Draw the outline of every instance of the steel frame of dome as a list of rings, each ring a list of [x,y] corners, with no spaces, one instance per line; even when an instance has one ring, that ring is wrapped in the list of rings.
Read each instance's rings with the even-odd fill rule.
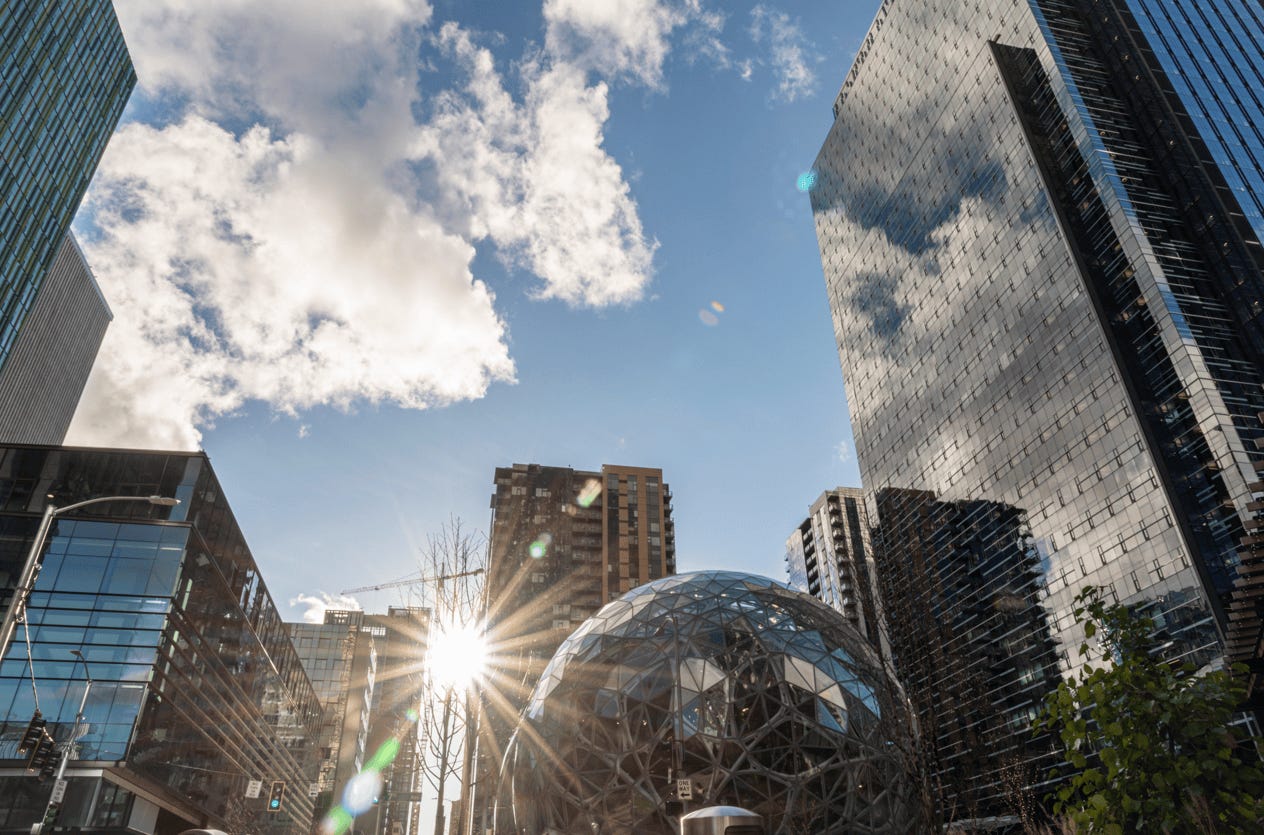
[[[907,709],[870,645],[841,615],[808,595],[765,577],[733,572],[700,572],[665,578],[635,589],[585,622],[564,642],[545,670],[506,753],[496,811],[495,833],[673,834],[679,831],[668,807],[679,779],[689,779],[693,795],[683,811],[714,805],[737,805],[762,815],[776,835],[916,832],[916,786],[909,770],[910,735]]]

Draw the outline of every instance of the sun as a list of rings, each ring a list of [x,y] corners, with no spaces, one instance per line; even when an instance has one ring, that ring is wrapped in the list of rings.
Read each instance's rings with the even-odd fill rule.
[[[429,646],[426,667],[435,683],[443,688],[465,689],[481,679],[487,663],[488,643],[485,634],[474,624],[450,624],[438,627]]]

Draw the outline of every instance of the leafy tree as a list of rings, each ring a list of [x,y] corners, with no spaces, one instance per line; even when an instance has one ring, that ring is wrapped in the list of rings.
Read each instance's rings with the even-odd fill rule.
[[[1074,770],[1051,797],[1055,812],[1068,818],[1082,831],[1112,835],[1135,832],[1169,833],[1258,832],[1264,820],[1264,775],[1253,752],[1240,749],[1229,726],[1236,708],[1244,701],[1244,687],[1225,670],[1197,674],[1192,664],[1174,664],[1159,657],[1153,622],[1122,605],[1105,603],[1100,587],[1087,587],[1075,598],[1075,619],[1084,625],[1086,639],[1078,651],[1087,662],[1078,676],[1064,681],[1049,697],[1034,730],[1058,733],[1065,747],[1068,763]]]

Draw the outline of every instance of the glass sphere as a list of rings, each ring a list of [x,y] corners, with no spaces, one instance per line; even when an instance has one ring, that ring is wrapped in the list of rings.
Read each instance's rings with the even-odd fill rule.
[[[585,622],[564,642],[545,669],[506,753],[496,812],[496,833],[637,833],[676,833],[679,814],[712,805],[736,805],[762,815],[772,834],[903,833],[918,831],[914,786],[908,768],[911,745],[907,710],[871,646],[841,615],[809,595],[767,578],[736,572],[711,571],[671,576],[635,589]]]

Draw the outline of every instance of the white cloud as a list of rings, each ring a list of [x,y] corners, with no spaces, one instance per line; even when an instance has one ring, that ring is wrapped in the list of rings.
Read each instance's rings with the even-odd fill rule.
[[[721,35],[727,18],[721,13],[703,8],[700,0],[686,0],[685,8],[690,23],[683,38],[682,49],[687,61],[691,63],[703,58],[714,66],[724,69],[730,68],[732,64],[730,48],[722,41]]]
[[[703,7],[701,0],[546,0],[543,9],[546,26],[546,53],[557,63],[568,64],[586,72],[594,72],[608,79],[627,77],[654,89],[663,87],[664,64],[672,50],[671,39],[678,30],[683,33],[683,56],[690,62],[702,59],[722,68],[730,66],[729,50],[719,36],[725,21],[724,14]]]
[[[589,81],[589,71],[657,84],[672,28],[697,5],[691,0],[675,12],[635,3],[607,14],[546,0],[549,33],[563,25],[575,40],[611,28],[623,39],[615,65],[600,66],[595,54],[548,35],[549,48],[524,60],[520,89],[507,90],[487,51],[475,47],[455,24],[434,29],[431,6],[420,0],[366,0],[313,6],[303,0],[118,0],[119,15],[141,80],[139,115],[149,123],[124,126],[108,149],[79,221],[87,255],[116,314],[69,437],[76,443],[187,448],[200,443],[201,430],[253,400],[295,416],[312,406],[386,402],[414,409],[482,396],[491,383],[515,378],[505,330],[490,289],[471,272],[477,244],[488,242],[507,262],[536,274],[533,295],[593,307],[641,299],[651,276],[655,244],[647,238],[622,168],[602,146],[609,109],[606,84]],[[465,78],[459,90],[423,91],[421,51],[437,41]],[[649,13],[651,35],[624,26],[628,11]]]
[[[651,88],[662,84],[663,64],[670,50],[669,39],[673,29],[685,23],[686,16],[683,10],[655,0],[545,0],[543,10],[547,28],[546,49],[558,60],[611,77],[628,74]]]
[[[258,126],[239,139],[199,116],[160,129],[134,124],[124,127],[102,162],[87,205],[102,233],[86,242],[87,255],[107,292],[116,315],[74,425],[75,442],[185,447],[197,444],[197,429],[254,398],[290,414],[323,402],[346,407],[357,401],[388,401],[416,408],[482,396],[491,380],[512,380],[513,371],[490,291],[470,275],[471,245],[411,212],[402,197],[383,189],[378,174],[358,182],[322,144],[298,135],[280,141]]]
[[[432,8],[423,0],[358,0],[352,3],[314,3],[302,0],[118,0],[115,4],[143,91],[171,91],[186,97],[195,112],[238,119],[260,116],[282,120],[284,127],[318,133],[339,123],[329,121],[330,110],[395,91],[411,99],[411,85],[398,85],[409,64],[415,64],[421,28],[431,20]]]
[[[851,462],[853,458],[853,452],[851,443],[846,440],[841,440],[836,447],[836,453],[840,462],[845,464]]]
[[[326,610],[362,611],[362,605],[352,597],[341,595],[334,596],[324,592],[318,592],[314,595],[299,594],[288,602],[291,607],[301,606],[305,607],[301,616],[304,623],[315,624],[323,624]]]
[[[751,36],[757,44],[768,43],[770,51],[769,59],[777,79],[777,93],[788,102],[814,92],[817,77],[809,64],[808,54],[813,48],[794,21],[785,13],[760,4],[752,9]]]
[[[656,244],[647,240],[620,165],[603,149],[603,127],[609,116],[606,84],[587,84],[582,70],[568,63],[528,64],[522,69],[527,91],[521,105],[505,90],[489,51],[474,44],[468,33],[449,23],[440,32],[441,45],[466,71],[465,88],[441,95],[435,117],[420,134],[414,153],[434,161],[450,214],[467,221],[466,233],[475,238],[490,237],[511,262],[529,269],[544,281],[536,295],[577,304],[602,305],[640,300],[649,281]]]

